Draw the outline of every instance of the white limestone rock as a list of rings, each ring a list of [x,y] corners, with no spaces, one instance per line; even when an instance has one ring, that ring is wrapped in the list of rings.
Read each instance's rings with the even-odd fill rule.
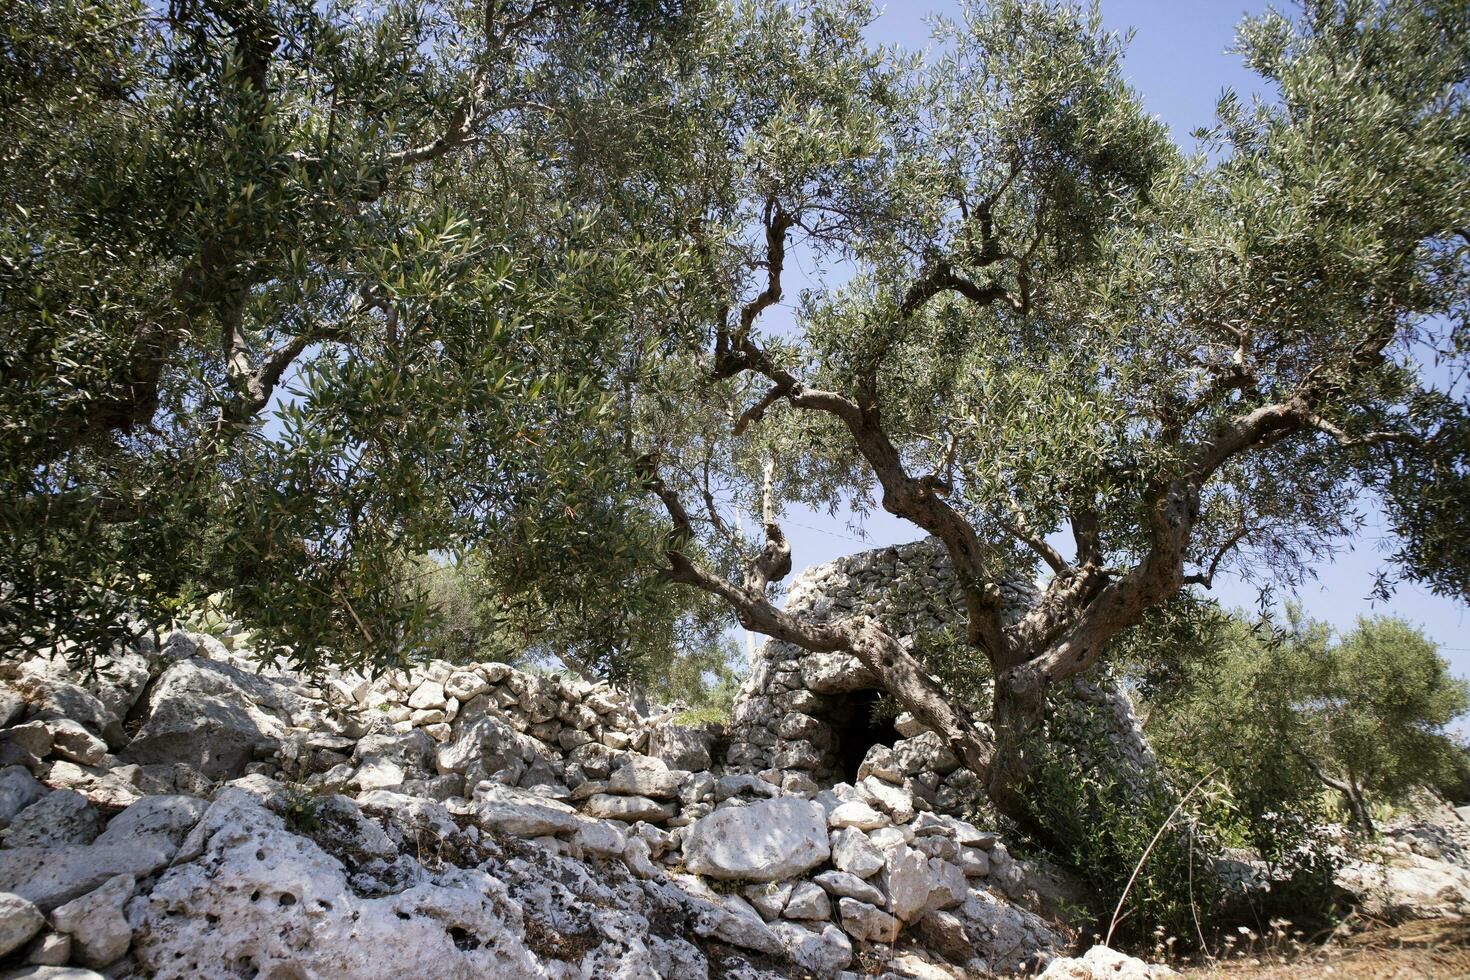
[[[721,808],[688,828],[683,847],[685,863],[691,872],[717,878],[767,881],[791,878],[827,860],[831,852],[826,829],[825,810],[817,803],[791,798],[777,798],[739,807]]]
[[[902,788],[886,782],[874,776],[867,776],[860,781],[858,788],[870,802],[890,814],[894,822],[901,824],[906,823],[914,817],[916,811],[913,796]]]
[[[792,895],[794,887],[791,882],[768,882],[746,886],[741,893],[759,913],[768,921],[779,917]]]
[[[142,798],[113,818],[96,841],[98,845],[129,844],[173,853],[207,809],[208,803],[200,798],[184,795],[161,795]]]
[[[482,827],[513,836],[528,837],[575,832],[579,826],[579,819],[574,809],[560,802],[489,783],[483,783],[476,790],[477,799],[473,807],[474,817]]]
[[[834,828],[855,828],[865,831],[875,829],[889,825],[892,821],[886,814],[881,813],[865,802],[859,800],[840,804],[828,814],[828,824]]]
[[[31,901],[45,912],[87,893],[118,874],[129,874],[141,879],[166,866],[173,855],[169,851],[129,843],[106,845],[72,845],[54,848],[24,848],[0,849],[0,890],[12,892]]]
[[[697,772],[709,770],[712,766],[711,748],[715,740],[714,734],[706,730],[664,722],[653,730],[650,737],[648,754],[665,762],[669,768]]]
[[[119,754],[125,761],[147,764],[187,763],[213,779],[229,779],[241,776],[260,750],[279,743],[287,734],[289,725],[310,723],[312,715],[304,700],[283,685],[226,663],[200,658],[174,663],[157,678],[149,694],[142,728]]]
[[[886,863],[884,881],[888,895],[888,910],[903,922],[914,922],[931,910],[949,908],[965,901],[968,888],[965,877],[958,867],[941,859],[928,857],[918,849],[902,844],[889,853]]]
[[[842,828],[831,834],[831,852],[833,865],[840,870],[862,878],[870,878],[884,867],[885,857],[864,832],[855,828]]]
[[[672,805],[664,804],[644,796],[622,796],[603,793],[594,795],[585,802],[585,812],[590,816],[602,819],[616,819],[631,822],[642,820],[653,822],[663,822],[673,817],[675,810]]]
[[[101,762],[107,753],[107,744],[79,723],[70,719],[55,719],[45,723],[52,736],[52,751],[63,758],[84,765],[93,766]]]
[[[608,789],[610,793],[670,799],[677,797],[681,785],[691,774],[686,771],[674,771],[661,759],[632,754],[608,779]]]
[[[850,936],[860,941],[887,944],[894,943],[902,926],[895,917],[875,906],[849,898],[839,898],[838,906],[842,927]]]
[[[420,710],[434,708],[442,708],[446,700],[446,692],[443,684],[433,681],[425,681],[418,686],[409,697],[408,704],[409,709]]]
[[[803,881],[796,884],[782,914],[785,918],[800,920],[825,920],[831,917],[831,906],[827,894],[820,885],[810,881]]]
[[[841,930],[830,923],[809,925],[786,921],[771,923],[770,929],[778,936],[793,961],[820,977],[833,977],[851,963],[853,954],[851,942]]]
[[[521,914],[500,881],[481,870],[452,868],[395,894],[365,899],[352,892],[342,865],[309,840],[287,832],[283,820],[243,792],[226,790],[210,807],[198,826],[209,829],[200,858],[176,865],[161,876],[150,893],[129,903],[128,918],[134,929],[134,954],[142,971],[161,980],[234,980],[238,965],[247,963],[262,976],[350,976],[364,980],[422,975],[427,963],[441,976],[541,977],[545,974],[524,943]]]
[[[74,958],[86,966],[103,968],[118,959],[127,951],[131,942],[132,930],[124,914],[125,903],[132,897],[136,884],[134,876],[123,874],[110,879],[99,888],[58,908],[52,913],[51,922],[55,931],[71,936]]]
[[[400,786],[407,776],[403,768],[391,760],[375,756],[365,759],[354,774],[350,782],[355,784],[361,791],[385,790]]]
[[[1052,960],[1038,980],[1149,980],[1177,975],[1175,971],[1163,965],[1151,965],[1103,945],[1095,945],[1081,958],[1060,957]]]
[[[841,871],[827,871],[816,875],[813,880],[822,888],[834,896],[852,898],[862,902],[878,906],[884,905],[886,900],[883,893],[872,884],[853,874]]]
[[[49,848],[89,844],[94,841],[102,830],[103,822],[101,815],[84,796],[70,789],[57,789],[47,794],[29,807],[13,820],[0,837],[7,848]]]
[[[32,939],[45,924],[45,917],[33,903],[20,896],[6,892],[0,894],[0,957],[6,956]]]

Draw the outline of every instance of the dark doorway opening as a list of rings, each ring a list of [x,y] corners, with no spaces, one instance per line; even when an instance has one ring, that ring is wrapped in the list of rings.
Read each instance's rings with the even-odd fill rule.
[[[858,770],[869,749],[876,744],[890,746],[900,737],[890,717],[874,719],[874,708],[883,692],[869,688],[834,697],[831,724],[842,777],[847,782],[856,783]]]

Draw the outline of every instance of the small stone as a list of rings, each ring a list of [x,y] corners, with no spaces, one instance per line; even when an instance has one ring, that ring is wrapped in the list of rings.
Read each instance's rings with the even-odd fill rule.
[[[432,681],[426,681],[415,689],[408,701],[408,707],[412,709],[442,708],[446,699],[446,693],[443,684]]]
[[[858,769],[859,780],[872,776],[893,784],[901,784],[905,774],[902,766],[889,747],[880,744],[876,744],[870,747]]]
[[[912,795],[903,789],[870,775],[861,780],[858,788],[869,800],[890,814],[896,823],[906,823],[915,816],[915,807]]]
[[[466,702],[489,689],[489,683],[479,674],[469,671],[455,671],[444,681],[443,690],[446,696],[453,697],[462,702]]]
[[[33,903],[17,895],[7,892],[0,892],[0,956],[6,956],[27,942],[41,930],[45,923],[45,917]]]
[[[951,838],[931,835],[917,838],[912,842],[912,846],[924,852],[928,856],[956,862],[961,848]]]
[[[884,867],[884,856],[870,841],[867,835],[855,828],[842,828],[831,835],[832,863],[841,871],[850,873],[860,879],[871,877]]]
[[[103,967],[120,958],[131,944],[132,932],[123,911],[125,904],[132,896],[136,883],[132,875],[117,875],[97,889],[56,909],[50,916],[53,928],[72,937],[74,957],[86,966]]]
[[[402,767],[392,761],[379,757],[372,757],[363,761],[354,778],[361,791],[369,791],[381,789],[390,789],[401,785],[406,777]]]
[[[964,874],[968,877],[983,877],[988,875],[990,871],[990,862],[988,854],[983,850],[976,848],[966,847],[960,849],[958,864]]]
[[[921,850],[901,845],[888,855],[885,869],[889,911],[904,922],[914,922],[928,911],[946,908],[962,903],[966,897],[968,887],[965,877],[958,867],[940,859],[926,857]]]
[[[603,793],[590,797],[585,804],[585,812],[591,816],[604,819],[615,819],[631,822],[642,820],[653,822],[661,822],[668,819],[674,815],[676,809],[671,805],[666,805],[644,796],[622,796]]]
[[[671,770],[661,759],[638,755],[633,755],[609,777],[608,786],[610,792],[636,796],[654,797],[668,799],[676,797],[682,784],[689,776],[688,772]]]
[[[12,747],[28,760],[25,764],[34,764],[44,758],[51,752],[53,740],[52,732],[44,721],[37,720],[9,728],[0,733],[0,741],[7,748]]]
[[[828,922],[819,927],[790,922],[773,922],[770,928],[780,939],[790,956],[796,963],[819,976],[831,976],[846,968],[852,960],[852,945],[845,934]]]
[[[648,842],[640,838],[634,837],[629,839],[622,855],[623,860],[629,869],[636,877],[646,880],[660,877],[660,872],[652,862]]]
[[[742,891],[743,895],[760,914],[768,921],[779,917],[790,900],[794,886],[788,882],[768,882],[749,886]]]
[[[68,719],[54,719],[45,723],[52,736],[52,751],[64,758],[83,765],[92,766],[99,764],[107,753],[107,744],[76,721]]]
[[[853,874],[841,871],[828,871],[815,876],[814,881],[828,892],[839,897],[847,897],[877,906],[885,903],[885,895],[872,884]]]
[[[879,812],[863,801],[854,801],[841,804],[828,814],[828,825],[835,828],[851,827],[866,831],[889,825],[891,821],[887,815]]]
[[[831,912],[830,902],[825,891],[817,883],[805,881],[796,884],[782,914],[789,919],[824,920],[830,918]]]
[[[945,911],[935,910],[927,913],[919,920],[917,928],[928,946],[952,961],[963,963],[974,954],[974,945],[959,917]]]
[[[860,941],[888,944],[895,942],[899,933],[900,923],[895,917],[872,905],[849,898],[843,898],[838,901],[838,906],[842,927],[850,936]]]

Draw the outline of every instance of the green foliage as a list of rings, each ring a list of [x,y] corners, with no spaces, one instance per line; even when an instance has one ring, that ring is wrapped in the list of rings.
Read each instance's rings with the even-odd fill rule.
[[[1151,694],[1149,734],[1162,757],[1185,771],[1218,770],[1252,832],[1269,830],[1268,814],[1316,815],[1320,797],[1327,789],[1354,808],[1366,797],[1394,803],[1417,787],[1452,780],[1463,763],[1463,751],[1445,733],[1450,722],[1470,707],[1465,683],[1453,677],[1434,645],[1409,623],[1393,617],[1360,618],[1355,628],[1338,638],[1325,624],[1305,620],[1293,606],[1284,624],[1268,618],[1251,622],[1238,615],[1221,625],[1210,642],[1219,643],[1219,655],[1212,659],[1188,658],[1189,671]],[[1265,850],[1289,850],[1264,840],[1251,841]]]
[[[287,825],[295,832],[309,835],[322,828],[321,817],[324,801],[320,796],[294,789],[288,789],[282,801],[283,811],[282,815]]]
[[[1188,946],[1196,943],[1201,924],[1213,921],[1227,902],[1227,891],[1211,861],[1224,845],[1218,827],[1227,816],[1224,803],[1214,792],[1196,793],[1179,805],[1194,781],[1181,785],[1160,771],[1139,771],[1095,741],[1096,720],[1089,721],[1089,708],[1080,702],[1064,698],[1058,702],[1046,732],[1030,749],[1034,755],[1026,789],[1031,814],[1041,838],[1053,842],[1054,856],[1081,876],[1097,898],[1093,930],[1106,933],[1116,904],[1127,888],[1127,899],[1117,932],[1118,939],[1135,944],[1154,938],[1156,929]]]
[[[348,665],[398,663],[423,637],[430,611],[396,576],[407,557],[461,542],[463,524],[499,541],[536,522],[543,542],[586,534],[573,516],[592,499],[615,524],[621,496],[589,462],[587,429],[597,427],[617,323],[603,317],[636,302],[627,287],[668,258],[667,249],[625,250],[579,186],[597,176],[598,157],[567,166],[585,134],[578,120],[618,116],[608,100],[659,80],[639,74],[645,61],[678,60],[669,44],[701,17],[698,3],[497,3],[485,9],[439,0],[397,0],[383,4],[223,1],[173,6],[163,15],[132,0],[22,0],[0,36],[0,121],[12,135],[0,157],[0,534],[0,642],[47,645],[58,632],[96,650],[139,622],[158,623],[195,598],[221,591],[288,656],[311,664],[329,647]],[[595,133],[600,149],[615,150],[617,126]],[[577,471],[563,495],[556,474]]]

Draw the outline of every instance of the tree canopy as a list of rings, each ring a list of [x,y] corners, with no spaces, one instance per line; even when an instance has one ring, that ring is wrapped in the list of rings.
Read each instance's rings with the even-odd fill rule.
[[[1122,78],[1122,42],[1090,11],[1056,0],[993,0],[938,28],[940,54],[929,62],[864,40],[873,11],[863,0],[718,4],[399,3],[375,8],[233,0],[170,9],[30,3],[8,32],[6,121],[24,134],[5,193],[4,368],[6,624],[23,636],[123,590],[167,598],[203,576],[227,583],[234,603],[296,659],[388,664],[410,654],[424,603],[395,573],[407,553],[482,551],[548,609],[596,597],[629,611],[712,596],[745,626],[814,650],[848,652],[879,673],[897,701],[945,738],[1011,812],[1050,690],[1105,658],[1116,637],[1226,568],[1292,577],[1354,533],[1358,498],[1379,493],[1398,535],[1397,569],[1449,595],[1465,595],[1466,359],[1470,191],[1470,7],[1414,0],[1319,0],[1243,22],[1237,47],[1271,94],[1248,104],[1227,93],[1197,152],[1179,149]],[[791,503],[882,508],[942,540],[962,582],[968,655],[995,679],[993,714],[982,720],[874,621],[807,622],[779,608],[779,584],[794,562],[779,520]],[[1016,622],[1003,615],[999,583],[1014,574],[1048,576],[1039,603]],[[121,25],[117,45],[62,43],[100,23]],[[791,296],[795,263],[815,269],[815,287]],[[762,515],[755,541],[740,533],[735,511]],[[1418,370],[1433,357],[1450,365],[1448,386]],[[796,330],[780,328],[772,311],[795,300]]]

